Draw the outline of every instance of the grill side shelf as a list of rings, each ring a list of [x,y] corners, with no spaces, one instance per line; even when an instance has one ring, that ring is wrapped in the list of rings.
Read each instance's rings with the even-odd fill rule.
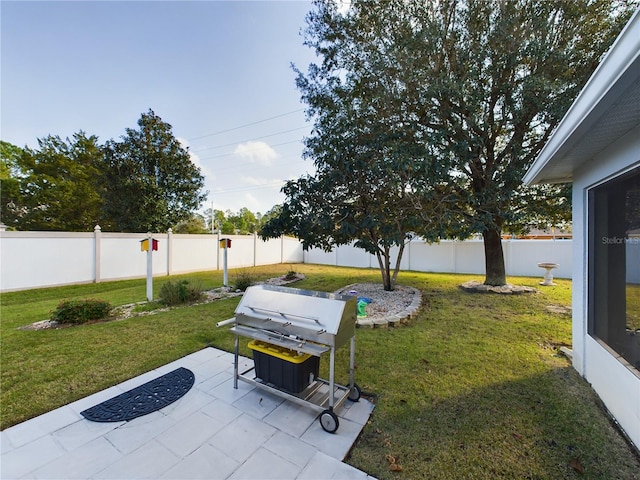
[[[229,330],[238,335],[266,342],[286,348],[297,351],[310,354],[318,357],[330,350],[330,346],[310,342],[300,339],[294,339],[287,336],[279,334],[275,332],[269,332],[239,325],[236,325]]]

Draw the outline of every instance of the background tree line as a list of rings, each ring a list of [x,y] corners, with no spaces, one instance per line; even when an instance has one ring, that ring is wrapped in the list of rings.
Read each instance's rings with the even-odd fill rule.
[[[6,142],[0,142],[0,184],[1,220],[8,228],[22,230],[91,231],[99,224],[103,231],[138,232],[163,231],[188,221],[206,198],[203,175],[191,160],[188,152],[173,135],[171,126],[150,110],[139,117],[137,130],[128,128],[118,142],[112,139],[101,145],[97,137],[81,131],[66,139],[51,135],[38,140],[38,148],[21,148]]]
[[[173,229],[174,233],[202,234],[219,232],[223,234],[234,235],[243,235],[247,234],[260,233],[264,224],[279,213],[282,208],[282,205],[277,205],[263,215],[259,212],[254,213],[245,207],[236,212],[229,210],[224,211],[217,209],[207,209],[202,213],[194,213],[187,219],[177,224]]]

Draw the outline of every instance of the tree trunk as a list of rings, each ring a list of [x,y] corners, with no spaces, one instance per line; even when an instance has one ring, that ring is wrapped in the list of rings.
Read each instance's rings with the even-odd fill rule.
[[[405,247],[405,243],[402,243],[399,247],[398,255],[396,261],[396,263],[393,275],[391,279],[391,283],[392,291],[395,287],[395,286],[400,267],[401,261],[404,251]]]
[[[383,250],[379,248],[377,249],[376,253],[382,278],[383,288],[386,291],[393,291],[395,287],[396,282],[400,267],[402,257],[405,245],[401,244],[399,250],[398,255],[392,276],[391,274],[390,247],[386,246]]]
[[[506,277],[504,259],[500,231],[497,229],[489,229],[482,232],[484,242],[485,258],[485,285],[500,286],[506,284]]]
[[[391,291],[392,287],[390,271],[389,248],[386,246],[383,253],[379,247],[376,252],[376,253],[382,278],[383,288],[386,291]]]

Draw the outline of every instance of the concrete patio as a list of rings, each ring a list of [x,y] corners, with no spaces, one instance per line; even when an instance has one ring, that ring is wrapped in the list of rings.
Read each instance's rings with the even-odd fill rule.
[[[337,411],[340,425],[335,435],[325,432],[317,420],[317,413],[241,382],[237,391],[233,387],[233,354],[213,348],[206,348],[179,360],[83,399],[7,429],[1,432],[0,476],[3,480],[20,479],[364,479],[373,477],[342,462],[373,411],[374,405],[363,398],[357,403],[348,402]],[[185,367],[195,373],[195,384],[186,395],[163,409],[127,422],[97,423],[84,419],[79,412],[178,368]],[[242,362],[246,366],[254,362],[243,358]]]

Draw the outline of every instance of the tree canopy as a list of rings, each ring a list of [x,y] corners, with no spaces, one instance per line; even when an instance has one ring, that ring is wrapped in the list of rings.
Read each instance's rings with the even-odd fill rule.
[[[306,140],[305,156],[313,160],[316,167],[316,174],[288,182],[282,190],[288,198],[278,215],[267,222],[260,233],[266,238],[278,236],[283,233],[293,234],[302,240],[304,248],[318,247],[328,250],[333,246],[355,241],[355,245],[376,256],[385,290],[393,289],[406,243],[417,231],[436,239],[440,233],[437,222],[430,222],[421,206],[427,202],[427,189],[422,188],[418,197],[415,179],[429,177],[435,180],[439,173],[424,144],[415,140],[417,133],[405,119],[396,116],[393,108],[376,110],[371,102],[379,99],[382,86],[375,83],[357,85],[358,78],[347,78],[339,89],[322,88],[332,79],[321,70],[314,70],[308,77],[299,72],[298,85],[313,114],[315,121],[314,134]],[[393,247],[397,247],[396,262],[392,265]],[[391,103],[391,92],[385,95]]]
[[[202,191],[205,179],[191,160],[188,152],[173,135],[170,126],[150,110],[138,120],[139,130],[128,129],[119,142],[110,139],[105,145],[99,145],[97,136],[89,136],[81,131],[66,139],[51,135],[38,140],[38,148],[21,148],[5,142],[0,143],[1,216],[3,222],[10,228],[26,230],[92,231],[98,223],[104,231],[142,232],[151,231],[164,231],[170,228],[197,230],[198,219],[191,218],[206,196]]]
[[[102,193],[99,184],[103,172],[100,167],[102,155],[96,136],[88,136],[81,130],[70,139],[63,140],[58,136],[49,136],[38,140],[39,148],[35,149],[27,148],[22,149],[3,142],[3,158],[6,152],[12,160],[9,178],[3,178],[2,193],[2,220],[8,227],[18,227],[24,230],[50,230],[83,231],[93,228],[101,217]]]
[[[20,191],[20,180],[22,176],[22,170],[20,167],[20,160],[23,150],[20,148],[7,142],[0,141],[0,220],[7,226],[15,226],[18,222],[21,215],[22,203],[22,197]]]
[[[368,225],[381,227],[382,244],[399,244],[402,236],[413,230],[430,238],[437,234],[456,238],[481,233],[485,243],[486,284],[500,285],[506,282],[501,240],[502,232],[520,232],[546,221],[569,218],[570,206],[567,186],[526,187],[520,180],[633,11],[633,6],[621,0],[599,0],[576,2],[550,2],[546,0],[445,0],[438,2],[415,0],[353,0],[344,11],[335,2],[317,1],[309,15],[305,43],[315,49],[320,61],[298,76],[297,82],[315,129],[306,143],[306,154],[316,165],[317,175],[288,183],[284,190],[288,197],[279,221],[270,225],[297,233],[308,245],[323,246],[342,243],[350,236],[359,240],[362,247],[373,251]],[[381,217],[373,209],[388,212]],[[395,217],[395,226],[386,222]]]
[[[188,152],[172,134],[172,127],[150,110],[138,120],[139,129],[126,129],[126,135],[122,136],[120,142],[109,140],[105,147],[105,215],[108,222],[107,229],[122,231],[163,231],[190,217],[191,213],[199,207],[207,196],[202,191],[204,179],[198,168],[192,162]]]

